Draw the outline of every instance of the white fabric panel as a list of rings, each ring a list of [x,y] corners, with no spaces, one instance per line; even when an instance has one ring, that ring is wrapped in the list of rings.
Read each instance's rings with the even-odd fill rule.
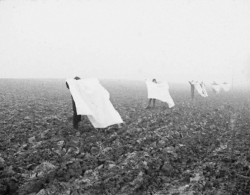
[[[111,125],[123,123],[123,121],[118,112],[114,108],[110,101],[110,97],[109,93],[100,83],[98,79],[85,79],[79,80],[69,79],[65,81],[68,83],[71,94],[75,102],[76,106],[77,114],[80,115],[87,115],[90,121],[95,128],[105,128]]]
[[[221,86],[219,85],[212,84],[212,88],[214,92],[215,93],[219,93],[221,90]]]
[[[230,84],[226,83],[222,83],[224,84],[221,84],[221,88],[226,92],[228,92],[229,91],[231,87]]]
[[[215,84],[215,81],[212,85],[212,88],[215,93],[220,93],[221,91],[222,90],[226,92],[228,92],[230,90],[231,86],[230,84],[225,82],[223,83],[216,82]]]
[[[200,96],[204,97],[208,97],[208,95],[206,89],[206,88],[203,82],[199,81],[195,81],[191,80],[193,81],[188,81],[192,84],[193,84],[196,90]]]
[[[156,83],[152,82],[152,80],[147,79],[146,82],[148,93],[148,98],[156,99],[167,103],[169,107],[170,108],[171,108],[175,105],[173,100],[169,92],[169,86],[167,82]]]
[[[203,82],[201,85],[202,91],[204,95],[204,97],[208,97],[208,96],[205,85],[204,84]]]

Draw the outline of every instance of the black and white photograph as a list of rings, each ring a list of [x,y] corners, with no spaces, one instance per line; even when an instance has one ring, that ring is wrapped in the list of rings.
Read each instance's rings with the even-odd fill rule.
[[[0,195],[250,195],[250,0],[0,0]]]

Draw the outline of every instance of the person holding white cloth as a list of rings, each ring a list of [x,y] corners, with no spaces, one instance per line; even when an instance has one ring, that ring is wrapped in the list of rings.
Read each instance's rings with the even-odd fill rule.
[[[147,79],[145,82],[146,82],[148,93],[148,100],[149,98],[148,104],[146,108],[146,109],[150,108],[151,103],[153,100],[153,107],[155,107],[155,101],[156,99],[167,103],[170,109],[171,108],[175,106],[175,105],[173,100],[171,96],[170,96],[168,83],[166,82],[161,82],[161,83],[156,81],[156,79],[152,79],[152,80]]]
[[[94,78],[90,78],[88,79],[83,79],[79,80],[71,79],[67,79],[66,81],[68,85],[73,99],[75,103],[76,111],[77,115],[87,115],[90,121],[94,128],[105,128],[111,125],[124,123],[120,115],[115,109],[110,101],[110,95],[108,91],[101,85],[98,79]]]
[[[191,88],[191,99],[194,100],[194,91],[196,88],[196,90],[200,96],[204,97],[208,97],[208,96],[205,85],[203,81],[202,81],[193,80],[189,81]]]

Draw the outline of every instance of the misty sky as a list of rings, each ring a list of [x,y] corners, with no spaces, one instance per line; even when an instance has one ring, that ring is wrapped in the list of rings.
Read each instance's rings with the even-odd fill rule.
[[[155,77],[172,81],[194,78],[208,80],[219,78],[230,80],[234,70],[235,78],[242,79],[242,68],[245,67],[250,58],[250,1],[246,0],[175,0],[67,0],[0,0],[0,78],[70,78],[76,75],[83,77],[142,79],[149,77]]]

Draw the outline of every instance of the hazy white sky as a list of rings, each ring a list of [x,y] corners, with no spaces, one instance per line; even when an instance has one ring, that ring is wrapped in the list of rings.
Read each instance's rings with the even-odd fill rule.
[[[70,78],[76,75],[83,77],[143,79],[147,77],[156,77],[169,80],[173,80],[204,77],[208,79],[216,77],[231,77],[233,68],[237,79],[241,69],[246,63],[250,56],[250,1],[244,0],[118,0],[0,0],[0,78]]]

